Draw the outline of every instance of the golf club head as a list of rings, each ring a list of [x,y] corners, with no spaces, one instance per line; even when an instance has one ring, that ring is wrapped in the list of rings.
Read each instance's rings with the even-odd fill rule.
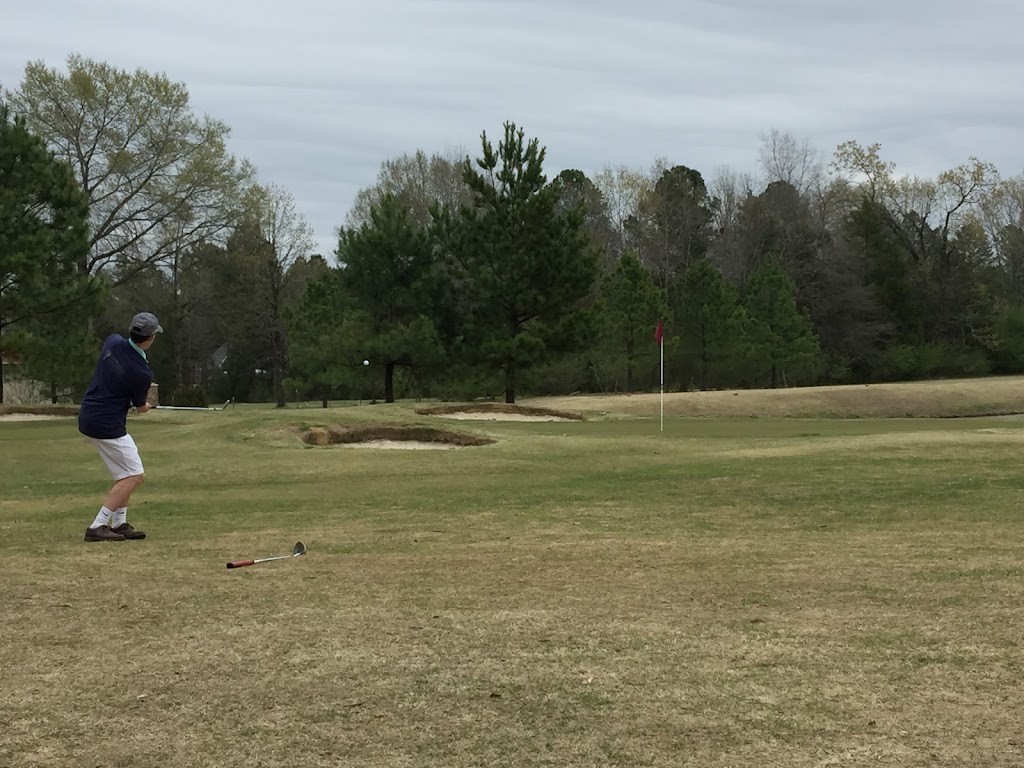
[[[301,541],[296,543],[294,547],[292,552],[293,556],[298,556],[303,554],[307,551]]]

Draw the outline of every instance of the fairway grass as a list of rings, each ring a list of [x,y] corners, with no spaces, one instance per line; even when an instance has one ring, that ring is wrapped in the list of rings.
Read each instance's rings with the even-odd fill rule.
[[[1024,524],[1022,520],[1024,423],[1015,419],[685,418],[669,412],[664,423],[576,398],[530,403],[589,414],[586,422],[460,422],[457,431],[494,441],[450,451],[398,451],[306,445],[302,433],[334,425],[438,428],[438,420],[406,404],[306,410],[241,406],[218,413],[154,412],[129,420],[148,470],[128,517],[149,539],[112,544],[81,541],[107,486],[99,458],[70,420],[0,422],[0,766],[409,766],[1002,766],[1022,765]],[[227,560],[288,554],[299,539],[309,549],[304,557],[228,571]]]

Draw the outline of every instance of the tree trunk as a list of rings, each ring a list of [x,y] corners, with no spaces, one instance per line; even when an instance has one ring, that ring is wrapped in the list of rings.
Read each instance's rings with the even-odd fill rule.
[[[4,404],[4,378],[3,357],[2,348],[0,348],[0,404]]]
[[[778,382],[778,370],[777,366],[774,361],[771,366],[770,379],[770,388],[774,389],[777,388]]]
[[[702,344],[701,354],[700,377],[699,386],[701,391],[707,391],[709,359],[707,349],[707,343]]]
[[[393,385],[395,362],[387,362],[385,366],[385,379],[384,383],[385,395],[385,403],[394,403],[394,397]]]
[[[329,397],[330,389],[328,385],[323,385],[321,396],[322,407],[325,409],[329,407]]]
[[[273,369],[273,383],[276,399],[276,408],[286,408],[286,394],[284,384],[284,369],[280,347],[275,351]],[[274,345],[278,347],[279,341]]]
[[[272,362],[273,389],[276,400],[276,408],[286,408],[286,396],[284,380],[287,363],[287,354],[284,337],[279,327],[275,327],[272,334],[273,341]]]
[[[514,362],[508,362],[505,367],[505,400],[506,404],[514,404],[515,400],[515,375],[516,371]]]
[[[180,386],[184,386],[194,383],[186,379],[185,368],[185,356],[182,349],[183,344],[181,308],[179,280],[180,257],[178,248],[175,248],[171,264],[171,292],[173,304],[170,326],[174,329],[171,338],[170,352],[173,363],[170,369],[175,373],[170,387],[172,392]]]
[[[57,386],[56,382],[51,382],[50,388],[50,392],[51,404],[57,405],[58,401],[58,397]]]
[[[277,260],[277,252],[276,245],[272,243],[271,256],[267,262],[269,282],[269,296],[268,319],[270,326],[273,386],[277,408],[286,408],[286,395],[284,385],[284,378],[287,366],[287,357],[286,340],[284,335],[281,306],[283,277],[281,264]]]
[[[633,339],[628,339],[626,346],[627,360],[626,383],[626,391],[631,394],[633,391],[634,355],[634,343]]]
[[[273,384],[277,408],[286,408],[286,395],[284,381],[287,368],[287,343],[279,324],[280,322],[275,311],[275,327],[273,331]]]

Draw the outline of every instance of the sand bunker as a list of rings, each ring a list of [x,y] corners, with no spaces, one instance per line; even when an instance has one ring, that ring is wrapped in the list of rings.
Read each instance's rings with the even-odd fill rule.
[[[447,414],[436,414],[442,417],[447,418],[463,420],[517,421],[555,422],[556,421],[562,422],[571,420],[564,417],[494,412],[490,413],[478,412],[456,412]]]
[[[395,449],[402,450],[455,450],[460,446],[435,442],[427,442],[408,440],[371,440],[361,442],[349,443],[347,447],[360,448]]]
[[[302,439],[305,444],[319,446],[340,445],[350,447],[388,449],[423,450],[451,450],[459,448],[493,444],[495,440],[488,437],[447,431],[424,426],[372,425],[349,426],[343,425],[309,427],[302,434]]]
[[[25,413],[10,413],[6,414],[0,414],[0,422],[7,421],[28,421],[51,420],[59,420],[69,418],[68,416]]]

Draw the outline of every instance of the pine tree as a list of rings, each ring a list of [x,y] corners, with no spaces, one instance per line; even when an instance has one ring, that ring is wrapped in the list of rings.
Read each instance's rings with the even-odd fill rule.
[[[496,152],[484,133],[482,137],[482,156],[475,165],[466,159],[463,176],[473,195],[472,205],[463,207],[457,216],[447,210],[435,212],[453,278],[465,291],[469,306],[466,349],[473,350],[475,361],[504,373],[505,401],[513,404],[522,372],[550,358],[554,352],[570,350],[582,342],[582,303],[589,294],[597,274],[597,256],[583,228],[584,216],[582,205],[563,212],[559,182],[549,184],[543,173],[544,150],[535,138],[526,142],[523,130],[508,122]]]
[[[660,317],[664,316],[664,295],[634,251],[626,251],[613,270],[604,277],[601,284],[601,307],[606,337],[611,341],[616,362],[624,361],[626,368],[626,391],[634,391],[634,371],[638,361],[649,355],[653,356],[656,349],[649,341],[651,331]]]
[[[33,355],[41,354],[46,335],[73,334],[78,327],[87,328],[89,315],[95,308],[99,287],[77,268],[88,252],[87,199],[76,183],[69,166],[56,158],[47,148],[43,140],[30,132],[21,118],[12,119],[5,105],[0,102],[0,355],[16,345],[29,362]],[[0,363],[0,403],[3,398],[3,369]]]
[[[303,383],[311,387],[319,396],[323,407],[327,408],[332,388],[345,384],[354,385],[359,381],[363,349],[363,341],[369,334],[368,328],[360,322],[351,297],[344,293],[338,274],[333,272],[307,283],[304,294],[298,305],[287,313],[291,367]]]
[[[433,245],[428,231],[415,226],[399,197],[385,193],[370,209],[370,220],[357,229],[341,230],[338,252],[342,288],[362,315],[369,334],[364,340],[366,358],[384,371],[385,402],[394,402],[394,375],[396,367],[416,368],[433,364],[441,355],[439,335],[429,314],[435,276]]]
[[[721,376],[729,362],[738,352],[742,339],[743,329],[736,292],[724,279],[719,270],[704,258],[690,265],[684,272],[679,282],[675,315],[680,334],[682,356],[696,365],[699,388],[706,389],[716,373]]]
[[[767,369],[770,387],[776,388],[782,379],[784,383],[801,378],[808,381],[818,373],[821,361],[820,347],[809,318],[797,309],[795,288],[790,278],[778,266],[768,263],[755,272],[748,283],[744,300],[750,350],[751,362],[763,371]]]

